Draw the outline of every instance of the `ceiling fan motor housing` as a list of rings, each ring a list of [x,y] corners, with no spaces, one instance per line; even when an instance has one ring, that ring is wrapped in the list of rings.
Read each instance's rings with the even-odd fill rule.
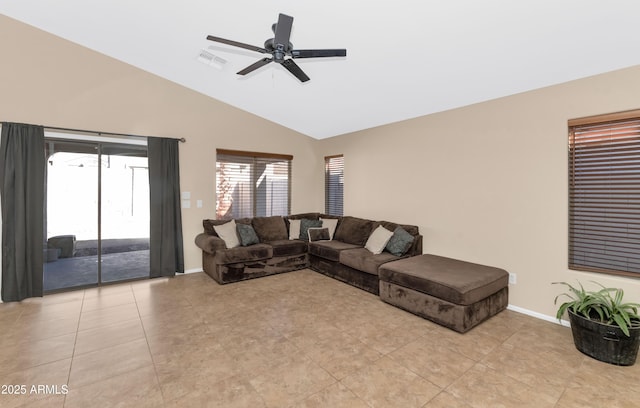
[[[272,38],[265,40],[264,47],[267,51],[273,55],[274,62],[278,62],[281,63],[284,59],[286,55],[290,53],[293,48],[293,45],[290,41],[286,47],[282,44],[275,44],[275,40],[276,39]]]

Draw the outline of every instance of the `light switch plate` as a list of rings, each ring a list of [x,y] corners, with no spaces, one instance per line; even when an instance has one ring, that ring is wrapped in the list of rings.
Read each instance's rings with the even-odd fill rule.
[[[191,197],[191,193],[187,191],[181,193],[181,196],[183,200],[189,200]]]

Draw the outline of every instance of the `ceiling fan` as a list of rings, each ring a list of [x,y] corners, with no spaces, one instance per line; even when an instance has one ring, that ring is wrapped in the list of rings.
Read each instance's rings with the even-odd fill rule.
[[[207,40],[213,41],[250,50],[265,54],[271,54],[271,58],[266,57],[237,72],[238,75],[246,75],[271,62],[275,62],[280,64],[302,82],[311,80],[293,60],[297,58],[343,57],[346,56],[346,49],[315,49],[299,50],[293,49],[293,45],[289,42],[293,21],[293,17],[283,14],[279,14],[278,22],[273,24],[272,27],[275,37],[266,40],[263,48],[243,43],[214,36],[207,36]]]

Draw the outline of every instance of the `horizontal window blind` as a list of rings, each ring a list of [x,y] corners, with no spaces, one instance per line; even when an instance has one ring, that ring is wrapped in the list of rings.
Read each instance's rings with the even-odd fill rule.
[[[344,172],[344,158],[342,155],[325,157],[325,213],[330,215],[343,216],[343,200]]]
[[[263,153],[239,152],[224,150],[218,150],[216,164],[216,219],[224,219],[278,215],[288,215],[290,208],[290,190],[291,156],[279,155],[271,155]]]
[[[587,123],[569,127],[569,267],[573,269],[628,275],[640,274],[640,117],[602,123]]]

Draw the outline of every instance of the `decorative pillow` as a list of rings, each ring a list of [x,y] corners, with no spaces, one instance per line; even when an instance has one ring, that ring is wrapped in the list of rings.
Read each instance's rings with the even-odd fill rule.
[[[240,238],[240,242],[242,246],[247,246],[259,243],[259,239],[254,229],[251,225],[241,224],[236,224],[237,231]]]
[[[225,244],[228,249],[236,247],[240,245],[237,232],[235,220],[233,220],[221,225],[214,225],[213,227],[216,233],[220,238],[224,240]]]
[[[379,225],[370,236],[365,244],[365,248],[374,254],[381,254],[390,239],[394,233]]]
[[[308,239],[308,229],[311,228],[317,228],[322,227],[322,221],[318,220],[303,219],[301,220],[300,233],[300,239],[307,241]]]
[[[330,240],[329,228],[317,228],[313,227],[315,228],[308,228],[308,240],[311,242],[322,240]]]
[[[414,241],[414,237],[401,227],[398,226],[394,231],[393,235],[387,244],[385,249],[392,254],[397,256],[401,256],[405,254],[409,249]]]
[[[332,240],[337,226],[338,220],[339,219],[319,218],[322,222],[322,226],[328,228],[329,236],[331,241]]]
[[[289,239],[292,240],[299,239],[300,237],[301,220],[297,219],[290,219],[289,222]]]

